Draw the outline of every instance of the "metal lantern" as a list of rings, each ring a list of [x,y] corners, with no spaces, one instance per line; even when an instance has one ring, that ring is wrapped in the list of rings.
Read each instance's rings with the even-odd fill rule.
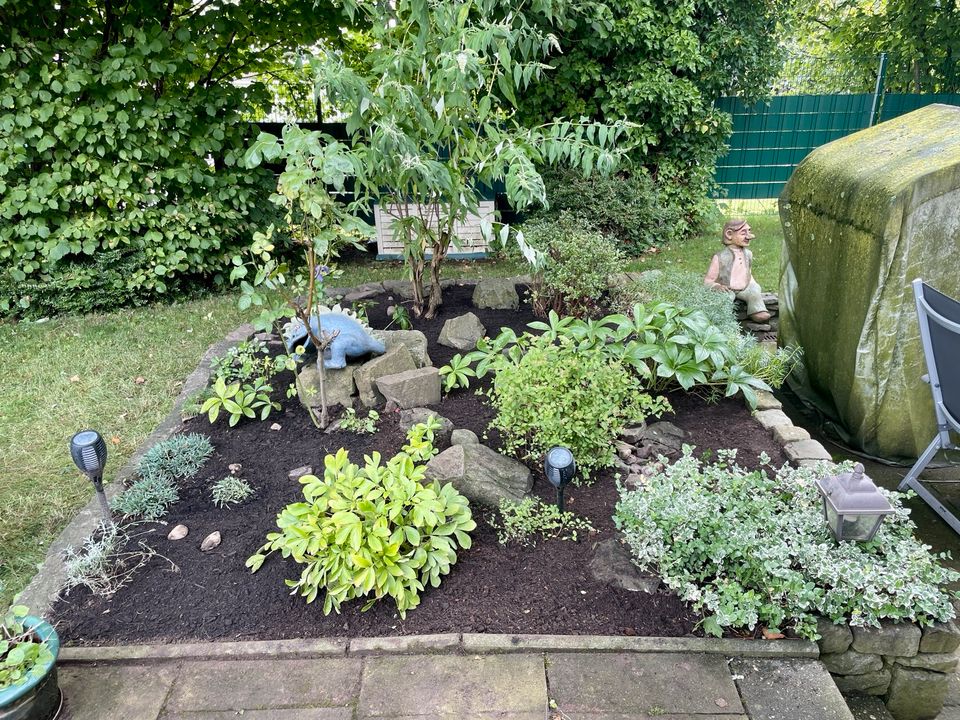
[[[873,538],[885,516],[893,512],[893,508],[871,480],[864,473],[864,466],[857,462],[852,471],[835,476],[827,476],[815,482],[823,499],[824,517],[833,534],[838,541],[869,541]]]
[[[564,487],[574,478],[576,471],[575,461],[571,451],[564,447],[554,447],[547,452],[544,461],[544,469],[547,480],[557,489],[557,505],[561,512],[564,508]]]
[[[70,452],[73,460],[80,471],[87,475],[94,486],[98,498],[105,518],[108,522],[112,522],[112,517],[102,485],[102,478],[107,459],[107,446],[101,435],[93,430],[82,430],[74,435],[70,442]]]

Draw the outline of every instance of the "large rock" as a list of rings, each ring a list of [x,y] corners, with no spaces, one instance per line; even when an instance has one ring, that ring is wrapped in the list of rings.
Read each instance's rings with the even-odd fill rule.
[[[531,474],[528,468],[515,460],[502,456],[486,446],[469,444],[453,446],[431,459],[427,466],[427,477],[445,483],[450,482],[461,493],[473,502],[492,507],[498,507],[501,498],[519,502],[529,492],[533,484]]]
[[[655,575],[642,573],[633,562],[628,549],[615,537],[595,544],[594,555],[589,564],[590,572],[596,580],[616,588],[623,589],[634,592],[655,593],[660,585],[660,578]]]
[[[361,402],[367,407],[373,407],[384,402],[384,397],[376,388],[375,381],[381,377],[406,371],[417,369],[417,365],[408,349],[403,345],[398,345],[387,350],[385,354],[368,361],[353,371],[353,377]]]
[[[417,368],[433,365],[428,353],[428,342],[424,333],[416,330],[372,330],[371,335],[385,345],[387,352],[396,347],[403,346],[409,351],[414,360]]]
[[[378,389],[388,402],[393,402],[398,408],[411,408],[437,404],[441,401],[439,370],[434,367],[425,367],[380,377],[375,381]]]
[[[348,367],[341,369],[325,369],[325,388],[328,407],[339,404],[345,407],[352,407],[352,399],[354,392],[353,368]],[[297,388],[298,396],[302,404],[309,408],[317,408],[321,407],[320,376],[315,363],[309,363],[302,368],[297,377]]]
[[[948,674],[933,672],[894,665],[887,697],[887,707],[897,720],[924,720],[936,717],[943,707],[948,687]]]
[[[519,306],[519,297],[516,290],[515,280],[507,278],[492,278],[483,280],[477,284],[472,297],[472,301],[475,307],[491,309],[506,309],[517,310]]]
[[[438,339],[439,344],[459,350],[472,350],[476,345],[477,341],[485,336],[486,330],[476,315],[468,312],[460,316],[447,320],[444,324]]]
[[[643,434],[644,441],[651,446],[654,451],[667,454],[680,452],[688,433],[670,422],[660,421],[647,426]]]
[[[945,294],[960,298],[960,212],[960,107],[932,105],[817,148],[798,166],[780,197],[780,213],[785,232],[780,281],[780,343],[803,346],[803,366],[789,376],[795,390],[846,427],[852,442],[871,453],[886,456],[918,456],[937,431],[930,390],[920,379],[925,372],[911,281],[919,276]]]

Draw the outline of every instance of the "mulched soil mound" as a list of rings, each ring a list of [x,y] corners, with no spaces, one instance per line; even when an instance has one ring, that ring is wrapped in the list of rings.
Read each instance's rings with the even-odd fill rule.
[[[293,377],[287,373],[273,382],[284,408],[264,422],[246,421],[231,430],[222,418],[212,427],[203,416],[184,422],[183,431],[208,434],[216,451],[195,479],[183,483],[166,523],[143,524],[144,539],[158,554],[110,599],[94,597],[84,589],[75,589],[55,605],[53,618],[62,639],[70,645],[208,640],[238,640],[346,636],[378,636],[463,632],[679,636],[695,633],[698,616],[668,590],[647,594],[616,589],[594,580],[587,569],[596,543],[616,535],[611,516],[617,497],[612,471],[603,472],[593,485],[567,488],[567,508],[589,518],[598,532],[578,541],[540,540],[535,547],[501,546],[490,523],[491,511],[476,508],[472,550],[459,552],[459,560],[440,587],[423,592],[421,605],[401,620],[389,599],[361,614],[362,600],[343,606],[341,614],[323,615],[321,601],[308,605],[302,598],[289,595],[283,580],[300,576],[296,562],[272,555],[255,575],[243,566],[275,527],[276,514],[284,505],[301,500],[300,485],[287,477],[290,470],[306,464],[322,472],[324,455],[346,447],[355,463],[376,449],[386,458],[398,451],[405,440],[396,415],[386,412],[376,435],[318,432],[297,400],[287,400],[283,392]],[[744,466],[756,467],[758,453],[765,452],[778,465],[786,460],[779,448],[738,399],[709,404],[693,395],[671,394],[676,416],[664,417],[688,431],[699,452],[735,447]],[[436,320],[415,322],[430,340],[430,355],[436,367],[445,364],[455,351],[435,344],[444,321],[468,311],[476,313],[492,336],[500,326],[522,330],[534,318],[527,304],[518,312],[477,310],[470,305],[471,287],[445,289],[443,309]],[[457,391],[435,407],[443,416],[483,437],[494,411],[472,391]],[[240,475],[256,488],[255,496],[241,505],[221,510],[212,505],[209,484],[229,474],[231,463],[242,464]],[[385,295],[369,312],[372,327],[387,326]],[[536,465],[534,493],[551,502],[555,495]],[[198,550],[203,537],[216,530],[222,534],[222,545],[207,554]],[[177,542],[166,540],[168,529],[181,522],[189,527],[189,537]],[[489,432],[486,443],[498,449],[499,437]],[[269,430],[274,421],[283,427],[277,431]]]

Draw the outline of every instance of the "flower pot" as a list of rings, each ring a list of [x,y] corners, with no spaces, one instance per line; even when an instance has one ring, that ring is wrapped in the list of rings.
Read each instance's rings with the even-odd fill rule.
[[[32,616],[27,616],[24,621],[25,626],[31,629],[41,640],[45,641],[53,656],[53,661],[45,664],[44,671],[39,677],[30,677],[14,685],[0,691],[0,720],[51,720],[59,714],[61,703],[61,695],[57,680],[56,661],[59,651],[59,639],[53,627],[42,619]]]

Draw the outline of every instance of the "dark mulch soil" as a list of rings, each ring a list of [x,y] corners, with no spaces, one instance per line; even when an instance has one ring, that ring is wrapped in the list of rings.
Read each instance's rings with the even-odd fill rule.
[[[62,639],[71,644],[86,644],[343,636],[372,636],[464,632],[681,636],[694,632],[698,616],[668,590],[651,595],[614,589],[593,580],[588,570],[594,544],[615,534],[611,516],[617,497],[612,471],[604,472],[592,485],[567,489],[568,508],[589,518],[599,532],[578,542],[542,541],[534,547],[500,546],[489,523],[490,511],[477,509],[473,549],[459,553],[459,560],[439,588],[423,592],[421,605],[401,620],[388,600],[361,614],[359,601],[343,607],[341,615],[323,616],[320,601],[308,606],[302,598],[289,595],[283,580],[300,576],[296,562],[273,556],[252,576],[243,563],[275,528],[275,516],[284,505],[302,499],[299,484],[287,478],[290,470],[306,464],[321,471],[324,455],[345,446],[356,463],[375,449],[388,458],[404,444],[396,415],[386,413],[377,434],[367,437],[346,432],[319,433],[298,401],[282,399],[284,408],[263,423],[249,421],[230,430],[223,419],[211,427],[203,417],[185,422],[183,430],[209,434],[216,452],[197,477],[184,483],[166,524],[144,524],[147,542],[164,558],[156,557],[110,600],[76,589],[56,604],[53,615]],[[693,395],[670,395],[677,416],[666,418],[688,431],[700,451],[737,447],[741,464],[755,467],[759,452],[766,452],[777,465],[785,460],[777,444],[752,418],[740,399],[708,404]],[[415,323],[430,341],[430,356],[438,368],[455,353],[435,343],[444,321],[469,310],[478,314],[490,334],[503,325],[519,330],[534,318],[526,305],[519,312],[474,310],[470,305],[471,287],[445,290],[445,303],[438,319]],[[445,398],[437,410],[456,424],[483,435],[494,413],[481,397],[463,390]],[[208,484],[227,475],[230,463],[241,463],[241,473],[256,489],[256,495],[238,508],[219,510],[211,502]],[[388,298],[378,298],[379,304],[370,310],[371,326],[385,327]],[[211,553],[200,553],[200,541],[215,529],[222,533],[223,543]],[[190,535],[179,543],[166,540],[168,529],[179,522],[189,526]],[[535,466],[535,494],[552,501],[553,493]],[[291,377],[279,377],[274,387],[285,388]],[[497,448],[500,440],[491,432],[488,443]],[[275,421],[283,427],[276,432],[269,429]]]

